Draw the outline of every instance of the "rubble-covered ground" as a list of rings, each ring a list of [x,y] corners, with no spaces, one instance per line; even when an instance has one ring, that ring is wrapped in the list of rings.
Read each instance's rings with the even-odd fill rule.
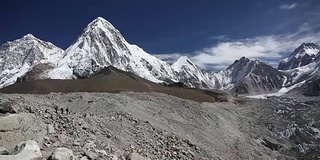
[[[268,99],[256,100],[248,100],[244,102],[252,105],[257,106],[262,114],[260,119],[260,123],[265,125],[278,141],[287,145],[281,145],[286,148],[280,149],[280,152],[291,155],[299,159],[320,159],[320,97],[311,97],[295,96],[291,95],[290,97],[269,97]]]
[[[36,95],[28,94],[0,94],[0,158],[4,159],[19,153],[19,148],[14,148],[17,144],[29,140],[35,140],[41,152],[41,159],[49,159],[60,160],[63,156],[72,159],[167,159],[223,159],[227,160],[240,159],[319,159],[319,142],[320,136],[319,129],[320,119],[319,112],[320,100],[316,98],[310,99],[294,98],[296,99],[274,97],[263,100],[251,99],[245,99],[241,101],[229,102],[202,103],[196,102],[158,93],[145,93],[124,92],[120,93],[80,93]],[[23,146],[33,146],[33,142],[27,141]],[[29,147],[33,149],[37,147]]]

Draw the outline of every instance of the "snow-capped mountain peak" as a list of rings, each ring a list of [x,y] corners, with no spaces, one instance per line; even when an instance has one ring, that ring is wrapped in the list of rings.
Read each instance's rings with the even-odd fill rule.
[[[0,87],[2,87],[14,83],[19,77],[23,75],[30,70],[35,66],[41,63],[45,63],[55,65],[59,59],[61,59],[64,51],[51,43],[43,41],[35,37],[31,34],[27,34],[21,38],[1,45],[0,50],[0,63],[1,61],[0,68]]]
[[[320,47],[318,44],[312,43],[303,43],[296,49],[294,51],[289,57],[281,61],[278,68],[281,70],[288,70],[300,67],[307,65],[313,61],[316,56],[320,51]]]
[[[120,34],[120,32],[108,21],[101,17],[97,17],[99,18],[94,19],[91,23],[90,22],[84,30],[84,32],[92,32],[96,31],[100,29],[107,33],[110,32],[117,32],[117,34]],[[115,33],[111,33],[109,34],[113,34]]]
[[[304,43],[297,49],[299,50],[303,48],[306,52],[306,53],[310,55],[314,55],[315,54],[319,51],[320,47],[318,44],[314,43]]]
[[[28,34],[24,36],[23,35],[22,39],[35,39],[36,37],[31,34]]]
[[[49,77],[61,79],[66,78],[70,78],[73,74],[79,77],[87,77],[104,67],[110,66],[111,65],[119,69],[133,73],[143,78],[145,78],[154,82],[161,82],[164,80],[172,80],[176,79],[174,73],[169,64],[166,63],[147,53],[142,49],[135,45],[132,45],[128,43],[117,29],[108,21],[100,17],[90,22],[83,32],[73,44],[66,50],[64,58],[60,62],[60,66],[49,73]]]
[[[110,27],[115,28],[112,24],[113,23],[111,23],[105,19],[101,17],[97,17],[97,18],[92,21],[92,22],[88,24],[88,26],[92,26],[96,25],[97,26],[102,25],[106,25]]]
[[[214,75],[220,83],[220,88],[225,89],[229,89],[234,88],[235,92],[245,94],[251,93],[266,92],[271,92],[281,88],[284,81],[284,74],[280,72],[276,69],[264,63],[259,60],[251,60],[245,57],[242,57],[238,60],[237,60],[227,68],[227,69],[215,74]]]
[[[184,66],[188,66],[194,68],[196,68],[196,65],[193,63],[192,63],[190,59],[187,59],[189,58],[185,56],[181,56],[176,62],[171,65],[172,67],[175,71],[180,71]]]
[[[176,62],[171,65],[172,69],[175,71],[178,76],[178,80],[185,83],[189,86],[191,87],[202,88],[213,88],[213,84],[214,85],[211,80],[210,74],[206,72],[202,69],[197,66],[189,59],[185,56],[181,56]]]
[[[252,71],[256,65],[258,65],[262,62],[259,60],[251,60],[245,57],[241,57],[239,60],[235,60],[233,64],[232,63],[229,67],[228,66],[226,70],[235,70],[235,69],[245,73],[248,73]]]
[[[313,56],[317,54],[320,50],[320,46],[318,44],[312,43],[304,43],[302,44],[296,49],[295,50],[290,56],[288,59],[290,59],[294,57],[296,58],[300,58],[306,55],[306,54],[310,56]]]

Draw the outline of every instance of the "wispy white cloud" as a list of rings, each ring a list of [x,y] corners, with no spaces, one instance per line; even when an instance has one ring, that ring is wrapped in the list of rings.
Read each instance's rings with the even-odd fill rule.
[[[173,54],[158,55],[159,58],[164,60],[169,59],[171,63],[178,58],[183,55],[187,55],[194,63],[203,68],[212,69],[212,65],[217,69],[222,69],[226,67],[232,63],[236,60],[244,56],[251,59],[260,59],[265,61],[271,65],[276,66],[282,58],[287,56],[296,48],[303,43],[311,42],[316,43],[320,43],[320,29],[313,28],[314,30],[306,32],[304,31],[293,34],[282,35],[278,35],[260,36],[251,38],[232,40],[221,42],[213,46],[202,49],[193,53],[187,54],[181,54],[177,53]],[[304,26],[302,30],[304,30],[309,27]]]
[[[226,35],[221,35],[219,36],[211,36],[207,39],[211,40],[215,40],[222,41],[229,40],[228,36]]]
[[[297,3],[293,3],[291,4],[284,4],[279,6],[279,9],[286,10],[290,10],[295,8],[299,5]]]
[[[201,51],[198,51],[196,55],[191,58],[195,63],[202,67],[204,67],[209,64],[213,64],[217,66],[225,67],[230,64],[235,60],[243,56],[253,59],[265,59],[274,64],[280,60],[284,56],[283,54],[294,51],[293,50],[301,44],[305,42],[320,42],[319,34],[315,35],[310,35],[302,36],[296,35],[278,36],[274,35],[243,39],[227,42],[222,42],[213,47],[207,48]]]

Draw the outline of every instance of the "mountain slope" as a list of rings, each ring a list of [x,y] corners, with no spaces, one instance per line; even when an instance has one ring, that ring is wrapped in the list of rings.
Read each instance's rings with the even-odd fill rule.
[[[278,71],[278,70],[258,60],[250,60],[247,58],[243,57],[239,60],[237,60],[225,70],[224,70],[214,76],[220,75],[222,77],[223,81],[220,80],[221,86],[225,89],[232,90],[239,94],[251,94],[269,92],[275,92],[279,90],[285,82],[286,78],[286,74]]]
[[[285,84],[287,86],[291,86],[296,85],[298,86],[293,89],[293,92],[298,92],[307,95],[320,95],[319,85],[320,79],[320,56],[317,56],[311,63],[305,66],[297,68],[290,70],[282,71],[285,73],[289,75],[290,75],[290,77]]]
[[[23,75],[30,70],[35,66],[39,64],[46,64],[49,66],[56,66],[57,62],[63,55],[63,50],[57,47],[51,43],[43,41],[37,38],[30,34],[28,34],[20,39],[10,42],[4,43],[6,44],[1,45],[0,50],[0,88],[14,83],[19,77]]]
[[[320,46],[316,44],[312,43],[304,43],[296,49],[294,51],[289,57],[281,61],[279,65],[278,69],[283,70],[288,70],[293,69],[307,65],[313,61],[317,55],[320,55]]]
[[[81,36],[79,36],[75,43],[68,48],[64,54],[63,59],[59,62],[59,67],[49,72],[48,77],[56,79],[65,79],[71,75],[75,75],[78,77],[87,77],[104,67],[111,65],[119,69],[130,72],[154,82],[170,81],[176,79],[174,73],[169,64],[166,63],[147,53],[137,46],[129,44],[115,27],[111,23],[100,17],[98,17],[87,26]]]
[[[61,92],[65,93],[74,92],[106,92],[117,93],[123,91],[146,92],[154,92],[163,93],[190,100],[201,102],[228,101],[228,95],[224,93],[220,92],[207,91],[196,89],[184,88],[166,87],[162,85],[149,81],[129,72],[123,71],[111,66],[101,69],[101,70],[87,78],[74,80],[55,80],[51,79],[47,80],[40,80],[30,81],[19,83],[9,86],[5,87],[0,90],[1,93],[21,93],[44,94],[48,94],[52,92]]]
[[[211,83],[210,76],[207,72],[202,69],[201,69],[198,67],[193,63],[185,56],[181,56],[176,62],[171,65],[172,69],[176,72],[178,76],[178,80],[186,84],[190,87],[201,88],[213,88],[213,84]]]

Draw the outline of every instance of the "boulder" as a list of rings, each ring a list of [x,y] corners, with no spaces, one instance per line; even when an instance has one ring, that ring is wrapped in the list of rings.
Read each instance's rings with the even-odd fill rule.
[[[17,145],[14,150],[14,152],[10,155],[0,155],[0,159],[3,160],[31,160],[38,159],[42,158],[42,155],[39,147],[37,142],[33,140],[27,140],[29,141],[22,142]]]
[[[55,132],[55,129],[53,124],[48,124],[47,127],[47,134],[51,134]]]
[[[54,149],[54,150],[50,157],[49,156],[49,160],[75,160],[75,156],[73,155],[73,151],[67,148],[59,147],[61,148],[58,148]]]
[[[0,147],[0,155],[8,155],[9,153],[9,151],[4,147]]]
[[[85,151],[85,155],[90,159],[93,160],[98,158],[99,157],[98,154],[92,151]]]
[[[20,104],[16,102],[5,102],[1,104],[0,105],[0,113],[18,113],[22,111],[22,108]]]
[[[117,155],[113,155],[112,158],[112,160],[118,160],[119,159]]]
[[[81,158],[79,159],[81,160],[89,160],[89,158],[85,156]]]
[[[46,133],[46,127],[44,123],[42,122],[40,118],[38,118],[32,114],[25,113],[22,113],[18,114],[13,114],[7,115],[3,117],[0,117],[0,144],[4,147],[9,149],[10,150],[14,148],[16,144],[17,144],[24,141],[31,140],[36,140],[41,146]]]
[[[131,152],[133,153],[130,153],[126,159],[129,160],[148,160],[150,159],[146,158],[135,152]]]
[[[65,134],[59,134],[58,137],[59,142],[63,144],[68,143],[73,140]]]

